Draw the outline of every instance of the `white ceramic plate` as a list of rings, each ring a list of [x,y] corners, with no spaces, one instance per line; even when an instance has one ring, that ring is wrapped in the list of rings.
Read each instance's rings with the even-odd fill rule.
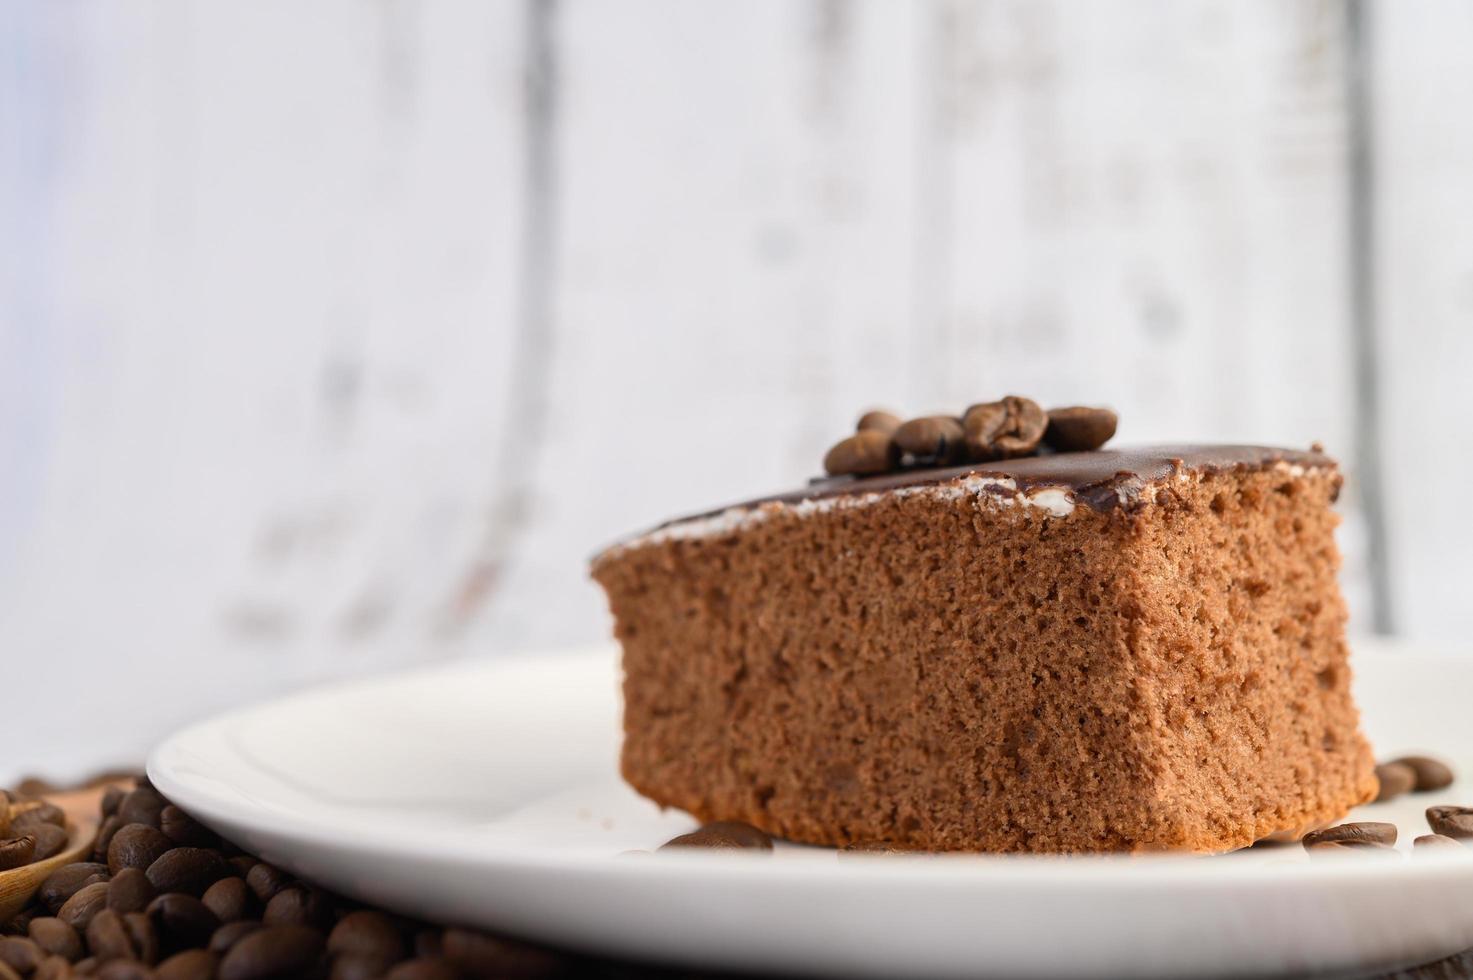
[[[148,772],[160,790],[243,847],[338,892],[422,917],[474,925],[586,951],[712,967],[858,976],[1183,976],[1362,971],[1423,962],[1473,946],[1473,859],[1422,853],[1399,860],[1307,860],[1299,847],[1264,848],[1218,858],[840,857],[822,848],[780,847],[776,855],[688,852],[620,857],[628,849],[651,849],[694,825],[682,812],[663,812],[625,787],[615,775],[618,709],[615,654],[606,649],[584,654],[476,662],[338,686],[235,712],[178,733],[153,752]],[[1472,659],[1362,649],[1356,658],[1357,686],[1367,728],[1383,756],[1414,748],[1431,749],[1473,774]],[[1421,811],[1432,802],[1473,802],[1472,780],[1446,791],[1363,808],[1356,816],[1398,822],[1404,847],[1426,830]]]

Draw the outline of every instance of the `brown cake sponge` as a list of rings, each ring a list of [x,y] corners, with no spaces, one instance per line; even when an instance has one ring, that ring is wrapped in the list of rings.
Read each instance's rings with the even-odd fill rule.
[[[625,665],[623,775],[642,794],[706,820],[742,820],[790,840],[833,845],[880,840],[907,848],[943,851],[1225,851],[1274,835],[1296,837],[1376,795],[1373,761],[1352,702],[1332,506],[1342,478],[1324,455],[1247,447],[1168,447],[1127,453],[1071,454],[839,483],[677,522],[610,549],[594,560],[593,573],[609,596]]]

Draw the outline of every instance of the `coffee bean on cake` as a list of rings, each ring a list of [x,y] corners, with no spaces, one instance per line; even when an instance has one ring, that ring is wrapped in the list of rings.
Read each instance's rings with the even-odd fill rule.
[[[1454,774],[1447,764],[1437,759],[1425,756],[1405,756],[1395,761],[1412,769],[1416,778],[1413,791],[1418,792],[1438,790],[1451,785],[1454,780]]]
[[[969,407],[963,417],[964,436],[969,457],[974,461],[989,461],[1027,456],[1036,450],[1047,428],[1048,416],[1036,402],[1024,397],[1009,395],[1000,401],[976,404]]]
[[[874,430],[887,434],[892,434],[899,428],[903,420],[898,416],[885,410],[871,410],[860,417],[856,427],[857,432]]]
[[[888,472],[899,465],[901,451],[889,434],[878,430],[870,429],[855,434],[842,440],[830,449],[824,458],[824,470],[831,475],[870,475]]]
[[[1061,452],[1092,451],[1101,448],[1115,435],[1119,419],[1115,412],[1107,408],[1076,407],[1050,409],[1047,413],[1047,424],[1042,441],[1050,447]]]
[[[938,415],[912,419],[904,423],[894,431],[892,437],[903,454],[903,459],[912,465],[931,466],[941,466],[961,461],[966,455],[965,437],[961,423],[954,417]]]
[[[1371,843],[1390,845],[1397,841],[1397,829],[1394,824],[1383,822],[1353,822],[1339,825],[1306,834],[1302,841],[1306,847],[1325,842],[1337,842],[1351,844]]]

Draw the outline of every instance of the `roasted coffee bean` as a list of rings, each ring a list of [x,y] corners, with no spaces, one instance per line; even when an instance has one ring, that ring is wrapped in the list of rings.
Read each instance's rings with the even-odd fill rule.
[[[877,431],[887,434],[892,434],[904,421],[898,416],[885,410],[871,410],[860,417],[856,426],[856,432],[871,431]]]
[[[29,938],[15,937],[0,938],[0,961],[22,974],[31,974],[46,956],[46,952],[35,942]]]
[[[831,475],[870,475],[888,472],[899,466],[901,450],[889,434],[872,429],[857,433],[840,441],[829,450],[824,459],[824,471]]]
[[[1397,837],[1397,829],[1394,824],[1382,822],[1352,822],[1312,832],[1305,835],[1302,841],[1306,847],[1325,842],[1337,842],[1354,844],[1371,843],[1390,845],[1395,844]]]
[[[174,846],[159,830],[146,824],[130,823],[117,831],[108,847],[107,860],[110,873],[116,874],[124,868],[129,867],[145,870],[155,861]]]
[[[330,902],[319,892],[296,886],[277,893],[266,905],[262,915],[262,922],[268,926],[293,924],[324,928],[331,926],[333,913]]]
[[[1411,791],[1416,783],[1416,772],[1409,766],[1400,762],[1390,762],[1375,766],[1375,771],[1379,786],[1376,802],[1389,800]]]
[[[440,930],[427,928],[418,930],[414,937],[413,950],[415,957],[439,957],[443,955],[443,938]]]
[[[459,971],[446,960],[433,958],[418,958],[401,962],[384,975],[384,980],[458,980]]]
[[[1429,807],[1426,811],[1426,819],[1432,830],[1437,834],[1460,840],[1473,839],[1473,808],[1449,805]]]
[[[93,957],[90,956],[78,961],[74,965],[74,970],[78,975],[89,976],[94,975],[99,967],[99,962]]]
[[[1439,834],[1429,834],[1416,837],[1413,842],[1414,851],[1429,850],[1465,850],[1464,846],[1459,840]]]
[[[0,871],[20,867],[30,863],[33,859],[36,851],[37,838],[29,833],[19,836],[0,841]]]
[[[124,795],[120,802],[117,813],[124,824],[142,824],[156,829],[160,828],[162,811],[167,802],[158,792],[150,787],[140,787]]]
[[[264,927],[258,920],[242,920],[223,925],[216,929],[209,939],[208,947],[211,952],[222,955],[226,952],[238,941],[245,936]]]
[[[892,433],[893,441],[914,465],[945,465],[961,461],[967,455],[962,425],[956,418],[948,416],[931,416],[908,420]]]
[[[1047,413],[1047,424],[1043,437],[1044,444],[1062,452],[1095,451],[1115,436],[1119,417],[1109,408],[1068,407],[1051,409]]]
[[[443,931],[444,959],[471,977],[538,977],[555,975],[561,969],[557,956],[538,948],[464,929],[454,928]]]
[[[105,865],[93,862],[78,862],[64,865],[52,872],[42,884],[37,894],[38,901],[49,911],[54,913],[81,888],[91,884],[107,881],[109,876]]]
[[[334,955],[350,953],[380,957],[392,963],[408,955],[402,935],[387,915],[373,910],[359,910],[346,914],[334,927],[328,937],[327,946],[328,952]]]
[[[50,825],[60,828],[65,828],[65,814],[61,809],[53,804],[44,802],[38,806],[16,815],[12,820],[12,834],[17,834],[30,832],[31,828],[42,825]]]
[[[128,913],[123,916],[124,924],[132,942],[138,959],[147,964],[152,965],[158,961],[160,954],[160,943],[157,930],[152,921],[144,912]]]
[[[1035,402],[1020,396],[1008,396],[1000,401],[970,406],[962,419],[969,458],[980,462],[1028,455],[1036,450],[1047,428],[1047,415]]]
[[[116,785],[109,785],[101,798],[100,809],[101,814],[104,819],[116,814],[122,800],[126,793],[122,788]]]
[[[228,863],[235,869],[235,873],[244,880],[257,863],[261,863],[254,858],[249,856],[236,856],[228,859]]]
[[[1416,779],[1413,791],[1418,792],[1438,790],[1451,785],[1455,777],[1449,766],[1439,760],[1424,756],[1406,756],[1393,761],[1406,765],[1414,771]]]
[[[27,833],[35,838],[35,849],[32,860],[39,861],[55,856],[65,850],[69,840],[69,836],[65,830],[49,823],[42,823],[28,829]]]
[[[137,959],[132,941],[120,915],[109,909],[103,909],[94,916],[85,931],[88,949],[93,956],[104,962],[115,959]]]
[[[170,804],[162,809],[160,817],[160,830],[177,845],[187,847],[218,848],[221,840],[215,833],[197,822],[181,809]]]
[[[142,870],[130,867],[120,870],[109,883],[107,899],[107,907],[120,914],[143,911],[158,893]]]
[[[51,917],[39,917],[31,920],[28,929],[29,938],[48,954],[63,956],[69,961],[80,959],[83,953],[83,948],[80,935],[74,928],[59,918]]]
[[[17,971],[0,961],[0,980],[22,980],[22,975]]]
[[[1306,844],[1305,849],[1310,855],[1337,854],[1375,854],[1395,856],[1399,853],[1392,845],[1370,840],[1325,840]]]
[[[219,957],[205,949],[192,949],[175,954],[158,965],[153,974],[159,980],[210,980],[214,977]]]
[[[201,945],[220,925],[213,913],[196,897],[182,893],[166,893],[155,898],[146,909],[146,914],[153,921],[162,941],[172,944],[174,948]]]
[[[158,892],[180,892],[200,896],[211,885],[223,878],[230,876],[233,870],[217,851],[205,848],[191,847],[175,847],[160,855],[147,868],[147,878]]]
[[[205,891],[202,897],[202,902],[223,924],[251,917],[255,914],[258,903],[253,893],[244,880],[238,877],[230,876],[218,880]]]
[[[392,967],[395,961],[365,954],[348,953],[332,956],[329,980],[378,980]]]
[[[94,916],[105,908],[108,886],[105,882],[95,882],[79,889],[57,910],[57,917],[70,925],[80,933],[84,932]]]
[[[123,825],[121,819],[115,814],[104,819],[99,829],[93,848],[92,859],[97,862],[106,862],[108,848],[114,835]]]
[[[246,881],[259,900],[263,903],[267,902],[279,892],[293,884],[294,880],[284,872],[265,862],[259,862],[246,874]]]
[[[9,921],[0,924],[0,936],[27,936],[29,923],[32,916],[29,910],[24,910],[11,917]]]
[[[60,956],[48,956],[38,967],[32,975],[32,980],[72,980],[76,974],[70,961]]]
[[[756,827],[736,821],[721,821],[705,825],[695,831],[677,837],[663,845],[660,849],[689,847],[723,849],[753,849],[771,851],[773,846],[771,837]]]
[[[218,973],[219,980],[265,980],[269,978],[305,976],[317,967],[323,955],[325,944],[322,934],[316,930],[302,925],[278,925],[264,928],[240,939],[221,960]]]
[[[122,959],[118,959],[101,963],[96,972],[95,976],[100,980],[155,980],[155,976],[152,970],[140,962]]]

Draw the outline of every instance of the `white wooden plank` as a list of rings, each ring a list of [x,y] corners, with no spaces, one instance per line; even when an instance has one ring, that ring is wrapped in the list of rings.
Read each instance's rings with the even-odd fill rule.
[[[926,196],[930,280],[923,288],[935,304],[915,336],[924,349],[948,352],[930,364],[930,382],[953,403],[974,393],[1017,390],[1051,402],[1112,404],[1121,411],[1121,442],[1235,440],[1303,446],[1318,440],[1348,463],[1353,460],[1346,234],[1345,30],[1339,8],[1317,3],[1134,0],[1119,4],[967,2],[937,4],[927,33],[931,82]],[[1352,474],[1345,536],[1353,605],[1365,609],[1362,537]]]
[[[0,549],[0,649],[49,663],[60,677],[88,677],[87,730],[44,724],[45,704],[6,713],[3,723],[14,764],[95,764],[95,729],[119,733],[107,750],[131,760],[162,730],[187,715],[322,676],[437,655],[446,612],[474,555],[496,474],[490,461],[504,423],[502,395],[516,303],[522,28],[520,5],[343,3],[25,5],[27,21],[0,29],[37,60],[17,109],[49,144],[45,164],[8,170],[6,200],[29,200],[45,230],[21,290],[27,319],[0,324],[0,351],[22,353],[0,364],[0,390],[21,391],[23,428],[0,424],[28,482],[0,517],[14,544]],[[167,695],[147,725],[123,721],[125,691]]]
[[[560,56],[556,364],[546,446],[528,448],[537,476],[537,506],[516,566],[494,606],[498,634],[540,645],[598,636],[606,630],[603,599],[586,579],[586,558],[610,539],[676,514],[791,485],[816,472],[822,451],[866,400],[904,402],[912,281],[916,51],[911,7],[883,2],[798,4],[777,0],[739,4],[639,0],[622,4],[569,3],[557,24]],[[556,616],[545,615],[547,595],[559,597]]]
[[[1380,343],[1388,531],[1397,626],[1408,635],[1464,643],[1473,626],[1467,555],[1473,551],[1473,528],[1463,515],[1460,490],[1473,481],[1466,426],[1473,413],[1473,390],[1462,378],[1473,358],[1473,227],[1473,130],[1467,110],[1473,70],[1466,53],[1473,34],[1473,7],[1439,0],[1414,0],[1408,3],[1371,5],[1373,109]]]

